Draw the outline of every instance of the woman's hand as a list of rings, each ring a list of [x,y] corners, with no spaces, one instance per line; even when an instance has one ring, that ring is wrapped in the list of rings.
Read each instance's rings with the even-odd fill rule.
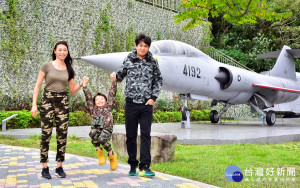
[[[38,110],[37,111],[37,106],[32,106],[31,113],[31,115],[35,118],[36,118]]]
[[[89,78],[85,76],[82,80],[80,84],[81,86],[86,87],[89,81]]]

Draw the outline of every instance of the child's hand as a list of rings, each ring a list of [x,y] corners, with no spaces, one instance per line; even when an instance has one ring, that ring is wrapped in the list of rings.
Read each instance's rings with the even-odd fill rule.
[[[89,81],[89,78],[85,76],[82,80],[82,82],[81,82],[83,87],[86,87]]]
[[[110,77],[113,83],[114,82],[116,81],[116,73],[114,72],[110,74]]]

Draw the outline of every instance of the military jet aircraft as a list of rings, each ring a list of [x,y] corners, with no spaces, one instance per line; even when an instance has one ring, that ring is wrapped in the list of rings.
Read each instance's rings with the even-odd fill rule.
[[[212,98],[212,107],[218,103],[224,103],[224,107],[219,113],[213,109],[210,114],[210,119],[212,123],[218,123],[222,115],[231,105],[238,104],[249,104],[263,117],[268,125],[273,125],[276,120],[276,115],[274,111],[270,110],[266,112],[262,110],[272,107],[275,104],[285,103],[296,100],[300,93],[300,75],[296,76],[294,58],[300,58],[300,50],[291,49],[285,45],[281,51],[266,53],[260,57],[278,57],[277,61],[273,69],[263,74],[258,73],[218,62],[194,47],[183,42],[170,40],[153,41],[150,50],[158,62],[163,79],[163,84],[162,89],[179,93],[185,100],[182,115],[182,126],[185,122],[188,129],[189,127],[189,111],[186,105],[186,100],[191,99],[203,99]],[[83,60],[110,72],[118,70],[129,52],[121,52],[119,53],[114,53],[86,56],[80,58]]]

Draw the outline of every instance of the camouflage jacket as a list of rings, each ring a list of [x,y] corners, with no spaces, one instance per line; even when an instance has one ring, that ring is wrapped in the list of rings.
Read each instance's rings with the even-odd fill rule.
[[[112,111],[115,106],[116,102],[116,98],[117,84],[116,82],[113,82],[108,96],[107,102],[105,106],[101,108],[99,108],[94,105],[93,98],[90,91],[87,87],[83,89],[87,103],[87,108],[92,118],[92,126],[94,127],[98,127],[98,125],[101,129],[101,126],[106,127],[111,126],[112,128],[113,124],[113,118]],[[100,119],[102,123],[102,125],[99,125]]]
[[[123,64],[120,69],[116,72],[117,76],[117,81],[120,82],[126,77],[126,81],[125,92],[126,98],[132,99],[133,103],[146,103],[148,99],[152,99],[155,101],[159,94],[162,84],[162,78],[161,73],[159,69],[158,63],[149,50],[148,55],[142,60],[138,58],[137,54],[136,49],[132,49],[134,50],[127,56],[123,62]]]

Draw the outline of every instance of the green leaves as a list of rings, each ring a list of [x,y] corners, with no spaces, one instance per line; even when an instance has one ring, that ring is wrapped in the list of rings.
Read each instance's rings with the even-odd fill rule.
[[[278,6],[275,1],[271,2],[266,0],[237,0],[233,1],[213,0],[209,1],[205,0],[185,0],[180,6],[186,10],[174,16],[176,24],[186,20],[190,20],[187,24],[183,29],[184,30],[191,29],[206,22],[208,18],[212,18],[222,16],[224,20],[228,22],[233,24],[256,23],[258,19],[263,19],[269,21],[281,20],[284,18],[288,18],[293,14],[289,11],[276,9],[273,8]]]

